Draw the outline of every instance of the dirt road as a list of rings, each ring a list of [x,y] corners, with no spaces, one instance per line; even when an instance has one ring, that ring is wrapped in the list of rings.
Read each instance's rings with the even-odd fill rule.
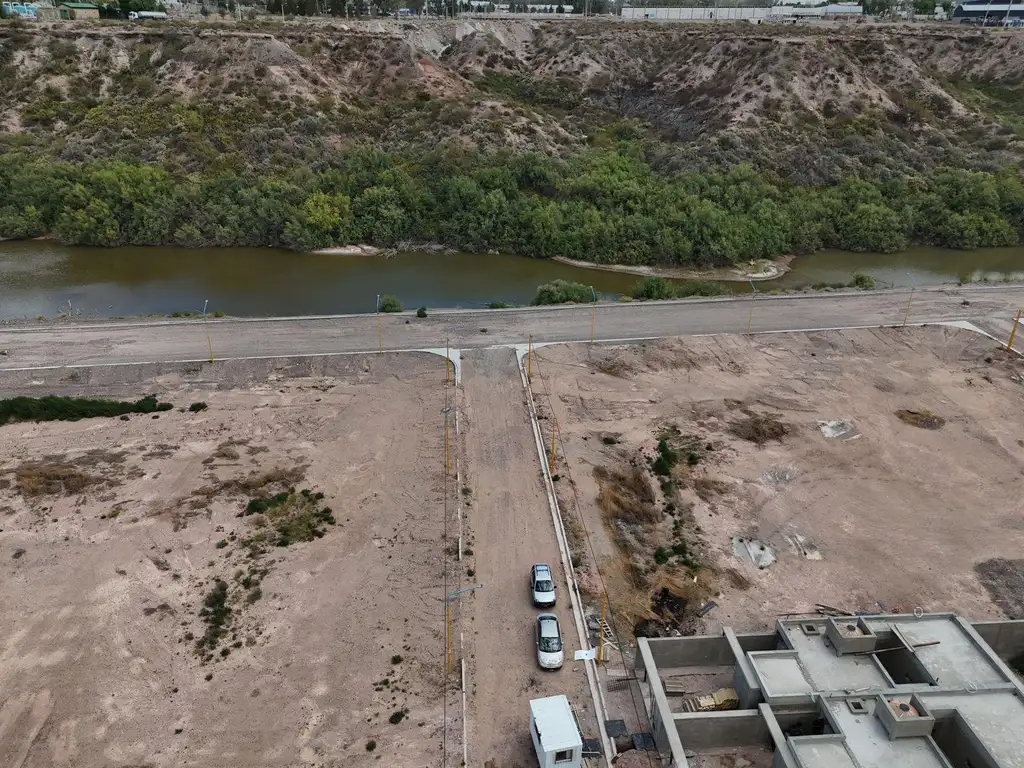
[[[444,348],[446,336],[454,347],[469,348],[525,342],[531,333],[535,342],[557,342],[590,339],[592,320],[596,340],[631,339],[704,334],[770,331],[901,324],[909,301],[911,324],[970,318],[1001,335],[1024,300],[1024,286],[971,286],[959,288],[941,287],[917,290],[911,303],[909,292],[900,290],[841,294],[824,293],[796,296],[599,305],[595,313],[591,307],[572,306],[479,311],[437,311],[420,320],[411,313],[382,316],[379,337],[377,317],[370,315],[309,318],[210,321],[209,328],[216,359],[377,351],[379,342],[385,350]],[[58,326],[8,326],[0,328],[0,368],[203,360],[209,355],[202,321],[151,321],[130,323],[71,324]]]
[[[471,489],[469,513],[476,578],[483,586],[466,615],[468,652],[472,653],[471,678],[470,765],[506,768],[531,765],[532,748],[527,724],[528,700],[543,696],[567,693],[588,729],[596,728],[583,665],[571,661],[574,651],[579,648],[547,499],[544,491],[529,415],[512,349],[490,349],[466,354],[463,363],[466,462],[470,471],[463,483]],[[560,672],[543,672],[537,666],[532,623],[539,610],[532,608],[527,583],[530,566],[538,561],[550,564],[558,577],[558,612],[567,661]]]

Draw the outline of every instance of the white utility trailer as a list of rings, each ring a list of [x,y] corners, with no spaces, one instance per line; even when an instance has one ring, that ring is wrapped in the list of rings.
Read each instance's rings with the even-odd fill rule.
[[[541,768],[580,768],[582,761],[583,741],[573,712],[566,696],[560,695],[530,700],[530,730],[537,757]]]

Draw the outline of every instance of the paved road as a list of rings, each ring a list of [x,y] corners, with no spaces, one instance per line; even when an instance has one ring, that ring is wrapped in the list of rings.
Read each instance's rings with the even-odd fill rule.
[[[208,325],[217,359],[374,351],[380,343],[385,350],[444,347],[446,336],[454,349],[525,343],[531,333],[535,342],[589,340],[593,321],[596,340],[628,339],[697,334],[745,332],[749,327],[754,332],[901,324],[910,296],[906,290],[861,293],[719,299],[656,303],[603,304],[595,308],[584,306],[478,311],[436,311],[423,320],[409,313],[378,318],[372,315],[254,320],[213,320]],[[209,355],[202,322],[169,320],[129,323],[77,323],[55,326],[11,326],[0,328],[0,349],[9,351],[0,360],[0,368],[200,360]],[[940,287],[916,290],[910,307],[910,323],[960,319],[980,320],[994,328],[1008,327],[1017,309],[1024,304],[1024,286],[996,286]]]

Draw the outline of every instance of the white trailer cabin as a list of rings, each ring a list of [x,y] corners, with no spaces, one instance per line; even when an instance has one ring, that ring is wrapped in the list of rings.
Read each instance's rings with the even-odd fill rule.
[[[541,768],[581,768],[583,743],[576,720],[566,696],[560,695],[531,700],[530,705],[531,712],[530,727],[531,735],[539,763]]]

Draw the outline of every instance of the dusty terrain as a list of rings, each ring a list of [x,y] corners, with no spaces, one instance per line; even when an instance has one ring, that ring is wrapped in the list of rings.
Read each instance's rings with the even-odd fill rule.
[[[442,605],[446,581],[460,578],[443,545],[443,469],[439,454],[444,367],[435,355],[403,355],[220,364],[216,370],[168,365],[4,375],[2,395],[52,393],[131,398],[150,392],[177,407],[164,413],[72,422],[20,423],[0,427],[0,613],[7,619],[0,628],[0,764],[14,768],[65,766],[284,766],[455,765],[461,764],[461,708],[458,694],[449,685],[447,763],[442,761],[444,625]],[[247,502],[289,490],[309,491],[310,510],[330,509],[313,536],[273,526],[275,508],[246,516]],[[209,405],[204,411],[180,410],[199,400]]]
[[[954,329],[931,328],[705,337],[624,347],[552,346],[537,352],[542,404],[550,398],[571,480],[575,485],[591,547],[579,546],[596,600],[595,561],[606,579],[621,633],[650,618],[646,631],[716,631],[724,624],[743,631],[768,628],[778,614],[813,610],[816,601],[855,611],[953,610],[975,620],[1020,614],[1020,550],[1024,544],[1019,487],[1024,460],[1024,366],[983,337]],[[734,536],[765,544],[778,560],[762,570],[734,552]],[[668,473],[655,474],[659,435],[675,460]],[[564,510],[575,499],[567,476],[560,484]],[[702,619],[693,614],[710,599],[716,603]],[[819,422],[839,422],[825,429],[846,434],[827,438]]]
[[[584,146],[602,125],[623,139],[651,132],[683,152],[662,160],[675,168],[761,162],[800,183],[831,184],[858,170],[868,175],[879,163],[901,169],[964,164],[996,169],[1021,156],[1019,93],[1024,77],[1024,36],[1015,33],[968,30],[949,25],[829,25],[770,28],[736,24],[710,25],[498,20],[286,24],[272,21],[237,24],[174,24],[144,29],[119,24],[37,25],[26,29],[0,28],[0,68],[10,86],[0,98],[0,119],[7,132],[32,134],[68,161],[115,154],[204,166],[227,148],[259,166],[292,154],[306,163],[343,146],[372,140],[386,147],[431,146],[448,137],[478,148],[504,147],[562,153]],[[217,143],[204,152],[200,140]]]

